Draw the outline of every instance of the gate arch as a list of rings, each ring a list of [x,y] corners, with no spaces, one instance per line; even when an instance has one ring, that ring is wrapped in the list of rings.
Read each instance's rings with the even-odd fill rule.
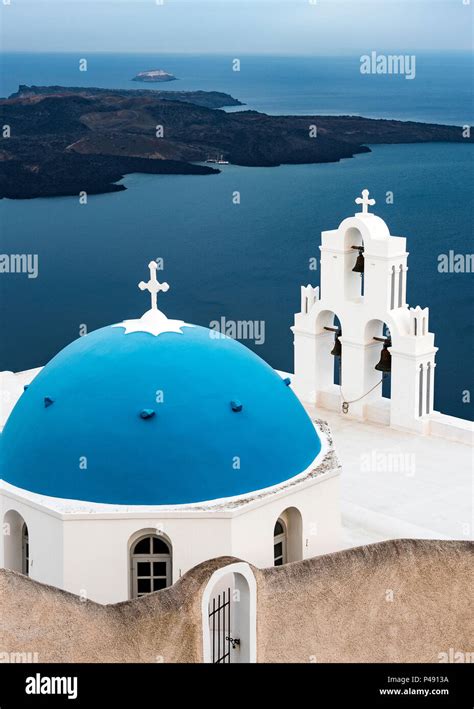
[[[203,592],[201,605],[203,638],[203,662],[208,663],[256,663],[256,581],[250,566],[244,562],[238,562],[214,571]]]

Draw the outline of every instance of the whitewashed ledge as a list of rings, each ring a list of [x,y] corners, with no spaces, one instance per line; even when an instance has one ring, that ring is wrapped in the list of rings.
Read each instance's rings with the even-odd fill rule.
[[[451,416],[435,411],[429,417],[429,425],[426,434],[419,434],[442,438],[451,441],[473,446],[474,440],[474,422]],[[388,400],[383,399],[378,402],[369,402],[365,408],[366,422],[388,427],[390,414]],[[341,400],[338,386],[334,385],[331,390],[318,397],[319,406],[309,408],[316,410],[321,418],[324,418],[324,410],[340,413]],[[278,371],[278,374],[284,378],[289,377],[290,381],[294,375],[288,372]]]
[[[474,437],[474,425],[472,422],[455,417],[450,416],[434,411],[430,418],[430,434],[434,436],[441,437],[450,440],[472,445]]]

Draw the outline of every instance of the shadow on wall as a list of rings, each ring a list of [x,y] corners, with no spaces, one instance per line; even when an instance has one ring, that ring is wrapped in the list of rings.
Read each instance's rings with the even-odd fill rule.
[[[469,592],[474,544],[462,541],[394,540],[261,570],[227,556],[200,564],[167,589],[127,602],[104,606],[38,583],[14,571],[0,570],[0,614],[4,621],[0,643],[1,653],[37,653],[38,662],[163,662],[252,661],[273,662],[437,662],[450,648],[467,653],[474,649],[468,644],[474,635],[472,603]],[[216,605],[220,616],[219,624],[211,622]],[[31,627],[42,631],[31,640]]]

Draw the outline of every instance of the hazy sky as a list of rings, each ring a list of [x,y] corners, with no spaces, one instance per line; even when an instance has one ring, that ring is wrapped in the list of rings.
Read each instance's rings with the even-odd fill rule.
[[[468,0],[315,0],[257,0],[0,0],[3,50],[12,51],[71,51],[227,53],[317,54],[376,51],[391,52],[406,50],[421,51],[468,50],[472,48],[472,4],[463,4]]]

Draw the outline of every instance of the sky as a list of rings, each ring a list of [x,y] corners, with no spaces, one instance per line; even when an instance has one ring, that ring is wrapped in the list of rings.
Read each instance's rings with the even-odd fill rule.
[[[292,55],[343,54],[375,50],[380,52],[472,50],[472,3],[467,0],[122,0],[0,0],[2,28],[1,43],[4,51],[60,52],[65,51],[102,51],[106,52],[256,54]]]

